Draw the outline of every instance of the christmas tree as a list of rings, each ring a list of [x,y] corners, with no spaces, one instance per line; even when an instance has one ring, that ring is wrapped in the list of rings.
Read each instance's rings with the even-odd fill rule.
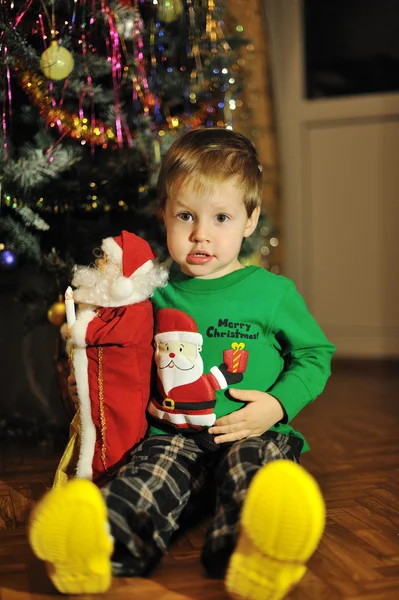
[[[2,209],[0,221],[0,267],[5,277],[18,263],[35,265],[35,274],[40,277],[40,285],[24,282],[25,287],[19,291],[19,298],[27,302],[26,321],[28,326],[44,318],[49,307],[66,288],[73,262],[87,263],[93,261],[93,250],[105,236],[117,234],[123,227],[146,238],[162,258],[165,251],[162,227],[153,214],[156,180],[162,157],[176,137],[188,128],[216,126],[234,128],[233,115],[240,92],[239,50],[246,42],[240,25],[232,22],[226,11],[226,3],[219,0],[46,0],[14,0],[0,5],[0,30],[2,119],[0,157],[0,201]],[[57,324],[62,317],[62,306],[51,321]],[[247,252],[252,252],[258,242],[255,235]]]

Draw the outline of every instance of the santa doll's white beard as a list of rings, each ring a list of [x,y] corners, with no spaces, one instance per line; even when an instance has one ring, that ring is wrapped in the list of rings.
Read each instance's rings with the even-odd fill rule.
[[[72,283],[77,288],[74,293],[75,302],[103,307],[112,305],[111,285],[117,278],[121,276],[121,270],[119,266],[112,263],[105,263],[101,269],[94,267],[76,266]]]
[[[170,390],[176,387],[197,381],[203,373],[203,363],[202,358],[199,354],[193,363],[184,356],[176,356],[172,360],[168,354],[156,356],[157,369],[158,375],[162,382],[165,393],[168,394]],[[167,365],[173,362],[174,366],[169,368]]]

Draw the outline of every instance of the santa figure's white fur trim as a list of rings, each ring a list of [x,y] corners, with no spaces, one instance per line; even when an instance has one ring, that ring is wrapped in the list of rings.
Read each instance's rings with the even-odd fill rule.
[[[160,420],[176,425],[182,425],[186,424],[190,425],[207,426],[211,426],[215,423],[216,417],[215,413],[209,414],[205,414],[199,415],[179,413],[170,413],[159,409],[151,402],[150,402],[147,409],[150,414]]]
[[[91,404],[89,390],[88,365],[88,361],[86,349],[82,348],[76,348],[73,355],[73,362],[80,408],[81,429],[80,450],[76,474],[78,478],[92,479],[92,465],[94,454],[96,438],[96,433],[95,426],[92,420]]]
[[[196,332],[176,331],[168,331],[170,332],[165,332],[155,335],[154,339],[156,343],[181,342],[185,342],[192,343],[198,346],[202,346],[203,342],[203,338],[201,334]]]
[[[112,296],[118,301],[122,300],[126,303],[130,304],[134,302],[127,302],[131,297],[135,297],[142,290],[139,290],[139,285],[135,283],[140,281],[142,277],[151,272],[154,268],[154,264],[152,260],[148,260],[129,277],[122,276],[116,279],[112,284]]]
[[[162,265],[157,262],[149,260],[134,272],[128,279],[132,284],[132,292],[129,296],[122,298],[111,298],[110,302],[105,306],[113,307],[117,307],[139,303],[152,296],[155,290],[160,287],[164,287],[167,283],[169,273]]]
[[[228,384],[226,379],[222,372],[220,371],[219,367],[214,366],[210,369],[210,373],[214,376],[218,383],[220,387],[220,389],[224,389],[227,388]]]
[[[131,279],[126,277],[121,276],[115,280],[112,284],[111,288],[111,292],[113,297],[118,300],[125,299],[129,297],[133,294],[134,290],[134,285]]]
[[[118,245],[116,241],[111,237],[109,237],[104,239],[102,243],[101,248],[106,255],[114,264],[122,265],[123,255],[122,247]]]
[[[70,329],[71,333],[71,337],[70,341],[72,345],[81,348],[85,348],[87,344],[86,343],[86,335],[88,326],[91,321],[96,315],[95,308],[91,306],[89,307],[79,308],[75,322]]]

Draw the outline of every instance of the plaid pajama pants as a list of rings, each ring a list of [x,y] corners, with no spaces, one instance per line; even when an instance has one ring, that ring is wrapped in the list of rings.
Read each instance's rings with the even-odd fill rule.
[[[302,439],[267,431],[264,435],[217,446],[215,452],[200,446],[195,440],[195,436],[163,435],[146,438],[131,452],[128,463],[120,469],[115,478],[108,482],[102,489],[107,506],[111,532],[115,540],[115,549],[112,561],[114,574],[124,576],[141,576],[148,573],[167,550],[172,535],[179,529],[184,515],[189,511],[211,482],[215,497],[215,502],[212,523],[207,533],[201,559],[209,575],[222,578],[238,538],[240,512],[248,488],[253,477],[260,467],[275,459],[290,459],[298,463],[302,446]]]

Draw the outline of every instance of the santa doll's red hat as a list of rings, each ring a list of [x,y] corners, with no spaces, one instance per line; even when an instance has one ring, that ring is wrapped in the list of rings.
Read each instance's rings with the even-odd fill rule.
[[[112,285],[112,294],[116,299],[121,300],[129,298],[133,292],[134,286],[131,277],[139,272],[144,273],[152,268],[153,261],[156,257],[147,241],[130,232],[123,230],[119,236],[106,238],[103,240],[101,248],[111,262],[121,267],[122,274]]]
[[[203,342],[202,336],[198,331],[195,321],[187,314],[177,309],[169,308],[162,308],[156,314],[156,334],[154,339],[158,343],[164,343],[176,341],[181,342],[189,342],[201,346]]]

